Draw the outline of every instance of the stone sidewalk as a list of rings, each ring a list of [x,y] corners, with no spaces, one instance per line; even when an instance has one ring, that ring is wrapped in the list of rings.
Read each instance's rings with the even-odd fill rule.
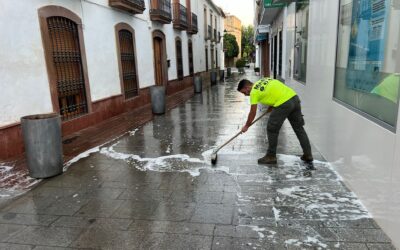
[[[276,167],[258,165],[256,160],[264,154],[267,146],[266,131],[267,116],[218,153],[218,160],[215,166],[210,165],[211,150],[238,132],[245,121],[249,107],[247,99],[236,91],[237,78],[212,87],[162,116],[158,116],[138,129],[132,130],[123,137],[91,150],[67,164],[68,170],[62,175],[43,181],[34,189],[2,206],[0,212],[0,249],[395,249],[386,235],[379,227],[354,194],[344,186],[339,176],[314,148],[316,170],[310,171],[300,160],[301,149],[290,126],[285,122],[280,135],[278,163]],[[256,80],[249,71],[247,77]]]

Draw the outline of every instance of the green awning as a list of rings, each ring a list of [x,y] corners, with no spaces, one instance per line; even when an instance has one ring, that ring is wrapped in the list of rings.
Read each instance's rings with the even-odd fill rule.
[[[281,8],[286,6],[286,4],[284,3],[273,3],[273,0],[264,0],[264,7],[267,8]]]
[[[261,34],[257,34],[256,39],[257,42],[265,40],[267,40],[267,33],[259,33]]]

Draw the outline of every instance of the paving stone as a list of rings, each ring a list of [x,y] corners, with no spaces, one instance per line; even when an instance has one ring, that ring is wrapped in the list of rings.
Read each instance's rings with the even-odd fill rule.
[[[78,191],[71,196],[75,197],[79,197],[78,196],[83,199],[116,199],[127,189],[115,188],[100,187],[98,188],[82,189]]]
[[[167,233],[182,234],[201,235],[212,236],[214,230],[215,224],[193,223],[184,222],[164,221],[156,221],[140,220],[136,220],[129,226],[129,230],[138,231],[143,231],[157,233]]]
[[[179,221],[189,221],[189,220],[192,215],[195,208],[195,203],[170,202],[161,202],[158,206],[154,213],[150,218],[153,220],[158,220]],[[212,223],[214,222],[202,221],[200,222],[205,223]]]
[[[101,218],[85,217],[77,217],[65,216],[61,216],[58,220],[53,223],[52,226],[61,227],[66,227],[89,228],[98,227],[103,228],[101,227],[111,228],[117,230],[127,230],[129,226],[133,221],[134,220],[124,219]]]
[[[133,189],[127,189],[117,198],[120,199],[126,200],[145,201],[167,201],[170,197],[172,192],[169,190],[162,190],[148,189],[137,188]]]
[[[201,204],[197,206],[192,218],[191,217],[191,222],[213,223],[218,224],[231,224],[232,222],[233,209],[232,206],[219,204]]]
[[[369,249],[365,243],[358,243],[340,242],[329,242],[327,243],[327,247],[328,249],[332,249],[355,250],[362,250]]]
[[[48,207],[38,210],[38,212],[42,214],[55,215],[72,215],[74,214],[85,205],[89,202],[89,199],[83,199],[78,196],[76,197],[68,197],[54,200]]]
[[[6,242],[8,238],[9,238],[14,235],[19,233],[27,228],[27,227],[23,225],[5,224],[0,224],[0,242]]]
[[[131,200],[127,200],[122,203],[122,205],[110,216],[113,218],[141,219],[145,219],[150,218],[153,214],[158,205],[158,202],[154,201],[145,201],[147,202],[139,201],[141,202]]]
[[[173,192],[170,198],[171,201],[184,202],[190,202],[209,203],[221,203],[223,198],[224,193],[222,192],[206,192],[186,191],[176,191],[178,192]]]
[[[75,216],[96,217],[109,217],[121,206],[124,201],[120,200],[116,200],[108,199],[110,200],[98,199],[90,200],[90,201],[78,210]]]
[[[0,224],[4,223],[5,224],[14,224],[29,225],[33,225],[48,226],[49,225],[58,218],[58,216],[46,215],[40,215],[24,214],[20,214],[11,212],[7,212],[5,213],[0,213]]]
[[[184,250],[189,249],[196,249],[203,250],[210,249],[212,244],[212,237],[208,236],[192,235],[189,236],[185,235],[174,234],[160,233],[153,233],[145,236],[144,240],[139,249],[180,249]]]
[[[339,241],[352,242],[356,242],[385,243],[390,243],[391,241],[382,230],[378,229],[366,229],[346,228],[331,228],[331,232],[332,230],[337,236],[337,240]]]
[[[20,213],[31,214],[38,214],[44,209],[52,204],[56,199],[57,198],[51,197],[30,197],[24,196],[26,197],[21,197],[20,199],[13,201],[2,209],[2,212]]]
[[[29,245],[16,244],[6,243],[0,243],[0,249],[5,250],[29,250],[33,249],[33,246]]]
[[[369,250],[394,250],[396,249],[392,244],[378,243],[367,243],[367,246]]]
[[[12,236],[8,241],[8,242],[12,243],[16,243],[38,245],[55,246],[66,247],[81,233],[81,229],[73,228],[46,227],[37,227],[31,226],[20,232]]]
[[[121,231],[113,229],[95,228],[88,228],[83,231],[70,245],[72,247],[83,248],[100,249],[139,249],[140,245],[143,241],[144,237],[141,233],[134,231]]]

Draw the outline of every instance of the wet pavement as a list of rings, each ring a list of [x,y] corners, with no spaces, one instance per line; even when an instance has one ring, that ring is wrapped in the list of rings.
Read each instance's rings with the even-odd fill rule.
[[[300,161],[301,148],[289,124],[285,122],[280,134],[277,166],[257,165],[257,159],[265,154],[267,145],[266,132],[267,117],[262,119],[237,139],[219,151],[216,166],[211,165],[210,158],[212,151],[240,130],[246,119],[249,107],[248,99],[236,91],[237,81],[241,78],[235,78],[210,88],[162,116],[157,116],[150,122],[119,139],[91,150],[70,161],[64,174],[41,182],[37,187],[14,200],[0,206],[0,249],[395,249],[386,235],[379,227],[354,194],[342,182],[340,177],[314,148],[314,171]],[[253,80],[258,79],[248,71],[246,76]]]

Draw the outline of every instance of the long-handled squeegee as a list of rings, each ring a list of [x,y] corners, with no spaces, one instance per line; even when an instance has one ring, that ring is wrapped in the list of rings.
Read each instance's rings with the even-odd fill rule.
[[[212,152],[211,157],[211,162],[212,164],[216,164],[217,160],[217,152],[222,148],[233,140],[241,134],[243,133],[240,131],[222,145],[217,148]],[[251,126],[255,123],[261,118],[269,112],[267,111],[261,115],[252,122],[250,126]]]

